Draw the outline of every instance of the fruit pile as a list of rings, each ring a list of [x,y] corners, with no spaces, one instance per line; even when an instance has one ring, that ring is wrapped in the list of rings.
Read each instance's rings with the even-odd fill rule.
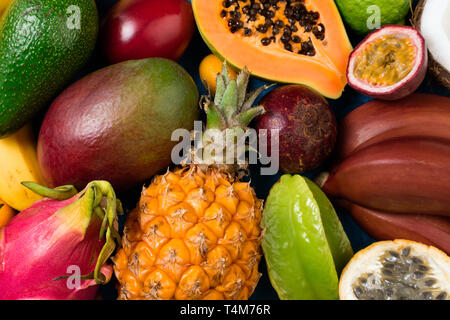
[[[0,299],[92,300],[97,299],[146,300],[246,300],[252,297],[297,300],[450,300],[450,29],[444,18],[450,4],[435,0],[335,0],[119,0],[62,0],[54,1],[0,0],[0,245]],[[266,271],[259,262],[266,260]]]

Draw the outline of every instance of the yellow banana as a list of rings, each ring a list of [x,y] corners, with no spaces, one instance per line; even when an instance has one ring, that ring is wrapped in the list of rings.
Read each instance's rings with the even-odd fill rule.
[[[6,226],[13,217],[15,213],[13,209],[6,204],[0,199],[0,228]]]
[[[30,190],[24,187],[20,182],[27,181],[31,181],[46,185],[40,170],[37,159],[36,143],[31,125],[29,124],[24,127],[12,135],[6,138],[0,140],[0,198],[11,207],[19,211],[21,211],[29,207],[35,202],[42,198]]]
[[[8,5],[13,1],[11,0],[0,0],[0,18],[1,18],[4,12],[4,11]]]

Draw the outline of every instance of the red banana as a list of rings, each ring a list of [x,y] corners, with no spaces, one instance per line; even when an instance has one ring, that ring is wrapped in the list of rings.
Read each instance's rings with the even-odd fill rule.
[[[397,101],[389,101],[373,100],[359,107],[347,115],[340,123],[340,132],[336,151],[338,159],[344,159],[354,152],[368,146],[382,141],[386,141],[393,138],[408,137],[424,137],[445,139],[450,141],[450,98],[433,94],[428,94],[416,93]]]
[[[450,216],[450,141],[418,138],[404,138],[384,142],[367,147],[354,153],[335,168],[331,172],[328,176],[324,175],[317,180],[327,195],[337,198],[344,198],[356,204],[372,209],[396,213],[424,214]]]
[[[439,216],[389,213],[378,211],[368,209],[347,201],[338,201],[337,204],[348,210],[355,221],[362,229],[377,240],[384,240],[405,239],[415,241],[434,246],[442,250],[450,255],[450,218]]]

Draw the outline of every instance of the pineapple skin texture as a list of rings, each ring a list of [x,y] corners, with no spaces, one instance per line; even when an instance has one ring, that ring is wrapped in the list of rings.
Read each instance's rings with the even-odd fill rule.
[[[155,177],[149,188],[144,188],[138,206],[128,215],[122,240],[122,247],[113,259],[115,274],[118,280],[119,300],[151,300],[155,299],[198,300],[202,299],[223,300],[246,300],[252,295],[261,275],[257,270],[261,257],[260,247],[262,235],[260,224],[263,203],[256,196],[249,183],[236,181],[228,174],[213,168],[203,170],[194,165]]]

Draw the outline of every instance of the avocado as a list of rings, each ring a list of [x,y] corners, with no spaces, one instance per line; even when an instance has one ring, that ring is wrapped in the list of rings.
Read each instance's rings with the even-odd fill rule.
[[[15,0],[8,8],[0,22],[0,138],[6,137],[19,129],[28,122],[57,95],[86,63],[95,47],[98,31],[98,13],[94,0]]]

